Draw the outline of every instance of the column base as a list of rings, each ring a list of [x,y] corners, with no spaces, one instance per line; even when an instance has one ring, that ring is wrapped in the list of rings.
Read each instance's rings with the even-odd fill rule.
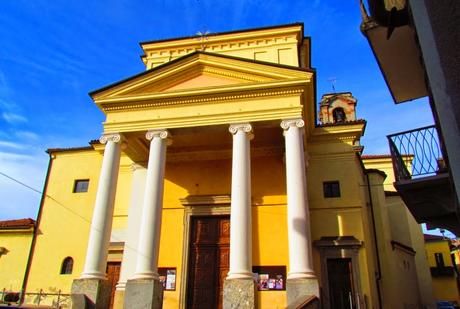
[[[126,288],[124,294],[124,308],[133,308],[154,309],[158,309],[162,308],[163,298],[163,287],[158,279],[133,279],[127,281]]]
[[[224,281],[223,302],[223,309],[232,309],[236,308],[251,309],[257,308],[257,300],[256,295],[257,285],[251,277],[247,279],[227,279]]]
[[[111,284],[105,279],[74,279],[72,285],[71,291],[72,305],[72,309],[103,309],[108,308],[110,302],[111,290]]]
[[[288,309],[296,308],[310,297],[313,296],[320,298],[319,282],[317,278],[297,278],[295,279],[287,279],[286,282],[287,306]],[[319,306],[315,307],[314,306],[311,308],[319,308]]]

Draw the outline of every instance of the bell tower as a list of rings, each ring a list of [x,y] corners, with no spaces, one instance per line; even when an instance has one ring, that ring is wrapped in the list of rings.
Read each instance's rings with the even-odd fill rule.
[[[357,103],[356,97],[355,99],[350,92],[342,92],[344,93],[323,94],[320,104],[319,119],[322,124],[330,124],[343,123],[357,120],[356,117],[356,112],[355,108]]]

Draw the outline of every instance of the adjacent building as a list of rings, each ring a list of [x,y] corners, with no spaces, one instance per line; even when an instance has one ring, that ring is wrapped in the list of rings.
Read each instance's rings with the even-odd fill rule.
[[[19,219],[17,220],[10,220],[0,221],[0,290],[1,295],[0,304],[4,301],[15,301],[19,300],[19,291],[21,291],[27,275],[26,270],[27,269],[35,226],[35,221],[31,219]]]
[[[460,111],[459,90],[460,76],[458,68],[460,61],[460,54],[456,45],[460,38],[460,27],[458,21],[460,5],[456,0],[443,1],[427,0],[368,0],[370,15],[369,17],[361,0],[361,6],[363,21],[360,29],[368,40],[395,103],[401,103],[427,96],[433,113],[434,125],[393,134],[388,137],[394,165],[396,178],[395,186],[418,223],[426,223],[430,226],[447,229],[456,235],[460,234],[460,148]],[[414,157],[407,160],[408,155]]]
[[[458,249],[451,240],[441,236],[424,234],[426,253],[429,263],[433,286],[433,293],[436,300],[441,301],[449,301],[458,305],[460,300],[459,287],[459,275],[457,266],[459,262],[458,257]]]

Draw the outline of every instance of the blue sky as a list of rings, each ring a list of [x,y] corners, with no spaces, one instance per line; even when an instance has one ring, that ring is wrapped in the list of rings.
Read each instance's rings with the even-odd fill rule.
[[[3,0],[0,11],[0,171],[42,191],[48,161],[47,148],[85,146],[89,140],[98,138],[102,131],[103,115],[88,96],[88,92],[143,71],[144,67],[139,57],[142,53],[138,43],[142,41],[193,35],[199,31],[219,32],[304,21],[306,35],[312,37],[312,65],[317,69],[318,97],[333,90],[329,79],[336,78],[336,91],[351,91],[358,100],[358,117],[366,119],[368,123],[365,136],[362,140],[366,154],[389,153],[385,135],[434,123],[428,105],[425,99],[398,105],[394,104],[366,40],[358,29],[361,21],[358,0],[334,0],[324,1],[224,0],[144,1],[122,0],[77,1],[59,0]],[[30,217],[35,218],[41,196],[0,175],[0,219]]]

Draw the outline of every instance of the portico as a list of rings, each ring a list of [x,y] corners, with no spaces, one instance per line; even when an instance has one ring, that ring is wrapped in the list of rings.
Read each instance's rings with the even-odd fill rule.
[[[85,266],[80,280],[104,280],[111,229],[116,181],[121,150],[136,164],[132,175],[133,186],[130,206],[121,275],[117,290],[119,297],[124,297],[124,308],[139,305],[157,309],[162,301],[163,293],[158,271],[163,226],[162,213],[169,195],[164,181],[179,183],[187,180],[168,179],[168,170],[186,162],[200,161],[204,163],[226,160],[231,164],[230,172],[224,181],[230,184],[227,189],[230,194],[230,243],[229,268],[223,288],[223,307],[255,308],[257,304],[257,286],[253,276],[253,227],[254,197],[251,192],[252,164],[260,158],[272,157],[285,166],[286,181],[283,189],[275,193],[280,196],[287,194],[287,227],[289,259],[287,281],[288,301],[293,301],[303,293],[296,287],[291,298],[289,281],[308,280],[316,282],[312,261],[308,200],[306,184],[305,147],[309,133],[313,127],[314,116],[306,108],[313,100],[313,72],[307,69],[258,62],[245,59],[198,51],[141,74],[91,93],[93,100],[106,115],[103,135],[100,140],[104,146],[104,161],[102,166]],[[190,292],[187,287],[178,282],[179,288]],[[184,273],[191,265],[180,265]],[[234,293],[244,287],[247,294]],[[182,184],[188,191],[199,190]],[[141,193],[137,185],[139,181],[144,189]],[[226,193],[206,191],[213,194]],[[141,174],[135,170],[145,170]]]

